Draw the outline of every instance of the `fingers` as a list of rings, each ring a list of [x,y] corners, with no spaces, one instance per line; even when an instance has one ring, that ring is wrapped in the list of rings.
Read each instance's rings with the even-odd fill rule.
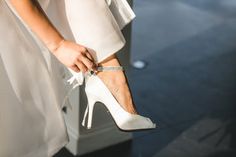
[[[83,73],[87,71],[88,69],[81,61],[77,60],[75,63],[76,65],[80,70],[80,71],[84,72]]]
[[[86,56],[81,56],[81,59],[80,59],[82,62],[87,68],[88,69],[92,70],[95,66],[94,62],[92,61],[85,55]]]
[[[89,52],[90,51],[86,51],[85,54],[93,63],[94,61],[94,60],[92,56]]]
[[[95,65],[94,60],[92,56],[89,52],[87,48],[82,46],[81,48],[80,46],[80,50],[82,54],[80,57],[81,62],[85,65],[87,69],[95,69]]]
[[[80,53],[77,54],[77,58],[74,60],[74,64],[76,64],[72,67],[74,67],[74,69],[78,71],[79,68],[79,71],[86,72],[86,71],[89,70],[95,69],[96,66],[95,65],[94,60],[92,56],[88,51],[86,47],[82,46],[78,46],[77,49],[78,47],[77,51]],[[77,69],[75,68],[76,66],[77,68]]]
[[[84,65],[81,61],[77,60],[74,65],[70,67],[73,71],[78,72],[86,72],[88,69],[85,64]]]
[[[78,65],[74,65],[70,67],[73,71],[78,72],[80,72],[80,69],[76,66]]]
[[[86,47],[82,46],[79,46],[78,44],[78,50],[83,53],[87,52],[87,51]]]
[[[93,62],[94,62],[94,60],[92,56],[89,52],[87,48],[83,46],[80,46],[79,49],[79,51],[83,54],[89,59]]]

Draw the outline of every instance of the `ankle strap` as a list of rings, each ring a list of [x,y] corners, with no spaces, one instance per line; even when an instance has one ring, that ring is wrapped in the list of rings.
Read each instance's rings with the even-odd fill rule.
[[[123,70],[124,72],[124,68],[121,66],[97,66],[97,69],[95,70],[100,71],[110,71]],[[93,70],[89,70],[87,74],[88,76],[95,75],[95,72]]]
[[[119,70],[123,70],[125,69],[121,66],[97,66],[97,69],[95,70],[100,71],[114,71]]]

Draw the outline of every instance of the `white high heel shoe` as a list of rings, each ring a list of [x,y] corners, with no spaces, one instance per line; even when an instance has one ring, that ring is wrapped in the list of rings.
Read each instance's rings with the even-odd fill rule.
[[[87,95],[88,102],[87,107],[85,111],[82,123],[82,126],[86,126],[85,124],[85,120],[88,115],[87,128],[88,129],[90,129],[92,124],[92,119],[94,106],[96,102],[100,102],[104,104],[111,114],[112,117],[119,129],[123,131],[143,130],[144,129],[152,129],[156,128],[156,124],[152,122],[149,118],[136,114],[132,114],[123,109],[103,82],[93,71],[90,71],[85,77],[85,91]],[[123,67],[119,66],[115,67],[100,67],[102,66],[98,67],[97,71],[110,70],[123,70]]]

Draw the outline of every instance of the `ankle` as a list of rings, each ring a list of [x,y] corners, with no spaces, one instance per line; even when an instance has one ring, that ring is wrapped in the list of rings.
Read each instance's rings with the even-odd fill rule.
[[[97,73],[95,73],[103,79],[107,79],[111,82],[117,84],[122,85],[127,83],[127,80],[125,76],[124,72],[119,70],[120,71],[97,71]]]

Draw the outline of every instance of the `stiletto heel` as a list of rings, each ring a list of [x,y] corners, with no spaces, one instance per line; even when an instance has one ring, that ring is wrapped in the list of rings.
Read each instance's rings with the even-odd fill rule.
[[[119,129],[123,130],[124,131],[129,131],[147,129],[152,129],[156,128],[156,124],[152,122],[149,118],[136,114],[132,114],[123,109],[103,82],[92,70],[85,75],[85,90],[88,100],[88,105],[85,111],[84,116],[82,123],[83,126],[85,126],[85,120],[88,114],[88,117],[87,128],[90,129],[92,124],[92,120],[93,110],[95,103],[96,102],[98,101],[104,104],[111,114],[112,117]],[[115,66],[103,67],[99,66],[97,69],[98,71],[109,70],[123,70],[123,67],[119,66],[113,67]]]
[[[87,128],[90,129],[92,124],[93,111],[96,100],[92,100],[94,99],[88,97],[88,119]]]
[[[82,126],[86,127],[85,126],[85,120],[87,116],[88,112],[88,104],[85,110],[82,122]]]
[[[90,98],[87,94],[88,102],[85,112],[84,113],[84,114],[82,122],[82,126],[85,126],[85,121],[88,115],[87,128],[90,129],[92,124],[92,120],[94,105],[96,103],[96,99],[95,101],[91,96]]]

